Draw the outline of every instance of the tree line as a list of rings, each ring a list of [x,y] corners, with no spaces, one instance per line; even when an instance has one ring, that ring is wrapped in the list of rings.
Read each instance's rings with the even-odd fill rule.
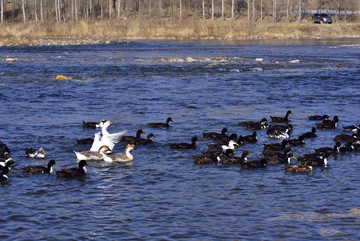
[[[283,21],[290,22],[297,21],[301,22],[305,14],[309,14],[314,12],[326,12],[337,17],[337,19],[346,21],[349,16],[355,16],[355,11],[359,11],[360,0],[0,0],[0,15],[1,23],[24,22],[40,22],[45,23],[74,21],[72,22],[85,21],[99,21],[107,19],[124,20],[128,18],[165,18],[177,20],[181,20],[189,17],[204,19],[229,18],[234,19],[244,17],[251,21],[262,21],[266,18],[270,18],[273,22]]]

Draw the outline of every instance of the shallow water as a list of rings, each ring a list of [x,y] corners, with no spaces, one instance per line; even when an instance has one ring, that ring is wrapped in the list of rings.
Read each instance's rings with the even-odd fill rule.
[[[260,119],[272,115],[283,116],[288,109],[292,110],[291,122],[294,126],[293,139],[316,125],[307,119],[308,115],[319,114],[338,115],[341,122],[336,130],[318,130],[318,138],[307,140],[305,146],[293,148],[296,156],[312,152],[314,147],[333,146],[333,137],[343,132],[341,127],[360,123],[360,64],[360,42],[353,40],[338,42],[319,40],[311,42],[176,42],[170,41],[114,43],[107,45],[37,47],[0,47],[0,97],[2,105],[0,112],[0,140],[8,145],[18,166],[13,168],[9,182],[0,188],[2,197],[0,218],[3,227],[0,236],[3,240],[40,240],[89,239],[104,240],[127,239],[162,239],[213,240],[217,239],[280,240],[359,239],[360,199],[360,182],[358,173],[360,153],[343,154],[337,159],[330,159],[328,168],[315,168],[311,174],[295,175],[285,173],[282,165],[274,165],[262,170],[243,170],[237,166],[194,165],[192,156],[206,149],[210,141],[202,139],[202,131],[219,131],[226,126],[230,132],[245,135],[253,133],[238,125],[239,121]],[[59,179],[52,175],[29,176],[22,173],[20,168],[27,165],[44,164],[53,158],[62,166],[54,169],[77,166],[74,150],[87,150],[90,146],[76,144],[76,139],[92,137],[96,130],[82,129],[82,121],[99,121],[104,118],[111,120],[110,133],[125,130],[132,136],[140,127],[147,133],[153,132],[156,136],[154,145],[137,146],[133,153],[135,162],[131,166],[109,165],[93,162],[87,168],[88,174],[84,180]],[[250,150],[252,160],[260,157],[264,143],[280,142],[267,137],[265,131],[258,131],[258,144],[241,146],[235,153]],[[168,144],[174,142],[189,142],[195,134],[200,139],[197,150],[171,150]],[[48,152],[45,160],[32,160],[25,157],[25,147],[42,147]],[[170,115],[174,121],[170,129],[149,129],[147,123],[151,121],[164,121]],[[72,80],[56,81],[57,74],[71,76]],[[120,142],[113,151],[122,152],[125,144]],[[19,59],[10,64],[4,61],[8,57]],[[263,58],[264,62],[256,62],[255,58]],[[189,57],[192,62],[182,61]]]

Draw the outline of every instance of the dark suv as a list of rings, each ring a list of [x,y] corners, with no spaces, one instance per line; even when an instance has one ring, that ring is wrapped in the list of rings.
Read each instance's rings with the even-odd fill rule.
[[[326,23],[331,24],[332,22],[332,20],[330,16],[326,14],[320,13],[315,13],[312,17],[312,22],[315,23],[322,23],[320,24]]]

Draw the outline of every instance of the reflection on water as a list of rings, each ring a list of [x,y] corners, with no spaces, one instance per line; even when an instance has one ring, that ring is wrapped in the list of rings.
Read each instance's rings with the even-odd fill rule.
[[[0,49],[0,59],[4,60],[7,56],[19,59],[11,64],[0,60],[0,98],[2,102],[0,113],[0,140],[8,145],[18,166],[13,168],[9,183],[1,188],[3,200],[1,208],[3,224],[2,238],[10,240],[47,239],[194,239],[317,240],[329,237],[358,239],[359,183],[357,168],[360,153],[353,152],[329,159],[329,168],[315,168],[311,174],[299,175],[286,174],[282,165],[272,165],[263,170],[243,170],[238,166],[193,165],[193,156],[205,150],[211,142],[202,138],[202,132],[219,131],[226,126],[231,134],[248,135],[253,132],[237,124],[242,120],[259,121],[262,117],[283,116],[289,108],[294,114],[289,118],[293,128],[292,139],[310,130],[316,123],[308,120],[308,115],[319,114],[338,115],[341,122],[338,128],[331,130],[317,130],[318,138],[306,140],[305,146],[293,148],[295,157],[312,152],[314,148],[334,145],[333,137],[344,132],[341,127],[360,123],[359,43],[354,40],[336,40],[288,41],[284,40],[228,41],[179,41],[115,43],[107,45],[82,46],[4,47]],[[87,150],[89,146],[76,144],[76,139],[93,137],[96,130],[82,128],[82,121],[99,121],[103,119],[111,120],[110,133],[125,130],[132,136],[139,129],[155,134],[154,143],[146,146],[137,146],[133,153],[135,159],[132,166],[109,165],[97,162],[89,163],[85,180],[61,180],[52,175],[27,176],[21,172],[21,167],[28,165],[44,165],[51,159],[55,159],[61,166],[54,169],[76,167],[75,151]],[[265,131],[257,131],[259,142],[238,147],[236,155],[248,149],[251,161],[261,157],[264,144],[280,142],[268,137]],[[171,150],[168,143],[189,141],[194,135],[199,138],[197,150]],[[25,147],[41,148],[45,147],[47,155],[44,161],[24,158]],[[174,121],[169,129],[150,129],[146,123],[154,121],[164,121],[170,115]],[[72,80],[56,81],[57,74],[69,75]],[[113,151],[122,153],[126,143],[118,143]]]

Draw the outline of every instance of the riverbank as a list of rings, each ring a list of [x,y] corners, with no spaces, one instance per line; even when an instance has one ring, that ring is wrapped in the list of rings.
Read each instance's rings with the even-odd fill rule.
[[[66,45],[95,44],[111,42],[127,41],[137,39],[147,39],[151,40],[166,39],[227,39],[231,40],[244,39],[312,39],[335,38],[351,38],[360,37],[360,22],[351,23],[337,22],[329,25],[319,24],[314,24],[308,21],[300,23],[295,22],[291,23],[275,23],[267,21],[257,22],[253,23],[246,20],[238,20],[224,19],[208,20],[188,19],[180,22],[168,20],[153,20],[145,21],[133,20],[89,22],[80,22],[76,24],[71,22],[46,24],[37,23],[23,24],[6,24],[1,27],[2,31],[0,34],[0,46],[26,46],[49,45]]]

